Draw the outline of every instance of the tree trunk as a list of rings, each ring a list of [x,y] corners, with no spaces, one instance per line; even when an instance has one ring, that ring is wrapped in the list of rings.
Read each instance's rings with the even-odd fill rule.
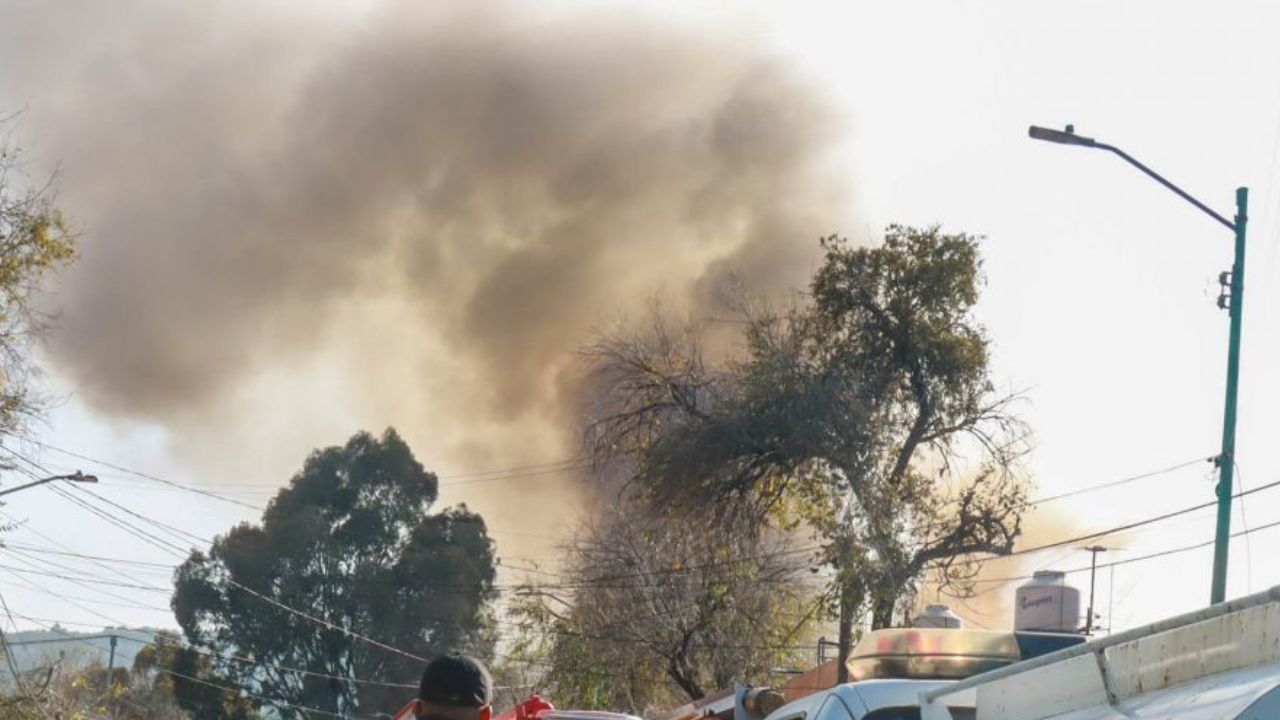
[[[840,598],[839,607],[838,651],[837,660],[837,683],[842,684],[848,682],[848,674],[847,662],[851,648],[852,634],[852,619],[853,609],[847,599],[847,592],[842,590]]]
[[[887,597],[876,597],[874,603],[872,617],[872,629],[875,630],[886,628],[892,625],[893,614],[895,607],[895,598]]]
[[[842,582],[839,600],[839,623],[837,669],[837,683],[845,683],[849,681],[849,675],[847,663],[852,648],[853,628],[857,613],[862,603],[864,592],[860,579],[847,579]]]
[[[694,670],[684,658],[677,656],[670,656],[667,671],[669,676],[686,694],[690,700],[698,700],[705,696],[705,693],[696,679]]]

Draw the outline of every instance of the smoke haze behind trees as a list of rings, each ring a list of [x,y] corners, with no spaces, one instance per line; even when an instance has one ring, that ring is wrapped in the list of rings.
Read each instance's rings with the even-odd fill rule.
[[[50,349],[54,365],[84,402],[109,418],[160,424],[199,480],[279,483],[306,450],[338,441],[359,426],[399,426],[428,466],[447,472],[560,459],[577,451],[575,349],[612,316],[636,312],[654,293],[696,315],[715,314],[715,290],[734,272],[758,292],[803,288],[818,256],[817,236],[851,226],[850,192],[835,172],[849,120],[785,58],[769,53],[759,33],[715,27],[683,11],[676,20],[605,5],[486,3],[381,2],[367,8],[318,11],[308,4],[130,2],[8,5],[0,26],[0,105],[24,108],[22,136],[44,162],[61,167],[62,203],[83,234],[83,261],[64,277],[55,300],[63,315]],[[520,480],[533,494],[511,503],[514,484],[477,484],[459,493],[498,527],[571,500],[569,479],[552,473]]]

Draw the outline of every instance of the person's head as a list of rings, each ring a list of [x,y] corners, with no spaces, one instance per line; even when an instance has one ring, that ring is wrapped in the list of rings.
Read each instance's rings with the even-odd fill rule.
[[[455,655],[444,655],[436,658],[429,662],[425,669],[421,680],[415,709],[416,717],[422,720],[491,720],[492,681],[486,668],[478,661],[470,657]]]

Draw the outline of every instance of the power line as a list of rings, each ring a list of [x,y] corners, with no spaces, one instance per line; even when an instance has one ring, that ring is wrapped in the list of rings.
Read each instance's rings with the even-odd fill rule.
[[[588,467],[591,463],[580,455],[554,462],[442,475],[435,475],[441,486],[464,485],[574,471]],[[213,498],[237,504],[247,508],[262,511],[263,507],[243,502],[220,493],[210,491],[193,485],[175,482],[156,475],[136,470],[114,463],[40,441],[31,441],[41,447],[137,477]]]
[[[126,531],[163,550],[185,557],[186,550],[95,507],[60,488],[53,487],[52,490]],[[664,572],[674,572],[697,569],[704,569],[775,557],[806,553],[823,547],[819,545],[800,549],[786,550],[764,555],[715,561],[703,565],[684,566]],[[212,541],[185,532],[159,521],[147,517],[85,489],[80,489],[85,493],[147,523],[175,534],[184,535],[209,546]],[[593,582],[542,586],[553,589],[571,589],[575,587],[604,587],[599,583],[622,579],[647,577],[648,574],[631,574],[612,577],[594,578]],[[269,602],[276,602],[228,578],[228,582]],[[474,585],[459,586],[464,591],[474,591]],[[516,589],[524,586],[512,586]]]
[[[418,689],[418,684],[396,683],[353,677],[342,676],[286,666],[232,654],[225,654],[201,649],[185,644],[183,648],[207,657],[216,658],[253,666],[268,668],[287,673],[367,685],[407,689]],[[155,642],[130,637],[125,639],[135,642],[155,646]]]
[[[297,704],[287,701],[257,694],[242,687],[235,687],[212,682],[180,673],[157,665],[153,669],[159,672],[200,684],[234,693],[238,696],[246,696],[273,706],[339,718],[349,718],[354,717],[348,713],[341,714]],[[93,648],[99,649],[91,643],[78,637],[68,636],[67,641],[72,642],[79,642]],[[48,632],[57,632],[54,628],[38,623]],[[372,720],[372,716],[357,716],[368,717]]]
[[[260,600],[315,623],[365,641],[387,650],[401,654],[416,660],[425,662],[425,659],[371,639],[335,625],[323,619],[310,615],[278,601],[236,581],[226,578],[227,583],[242,590],[254,596]],[[126,521],[116,519],[120,526],[132,529],[145,536],[155,537],[148,533],[133,526]],[[590,639],[610,640],[608,639],[625,640],[622,638],[611,638],[607,636],[584,636]],[[598,583],[582,583],[581,587],[603,587]],[[162,527],[166,527],[164,523],[145,518],[149,523]],[[778,649],[792,650],[799,649],[807,649],[807,646],[800,648],[792,646]],[[785,551],[777,554],[790,554],[797,551]],[[627,589],[634,587],[634,585],[618,586]],[[104,511],[97,511],[102,515],[111,516]],[[157,542],[166,543],[161,539],[155,538]],[[95,498],[104,499],[95,494],[91,493]],[[713,565],[725,564],[722,562],[717,562]]]
[[[193,541],[205,545],[212,544],[211,540],[147,517],[125,506],[108,499],[86,488],[76,485],[70,486],[80,492],[91,496],[141,521],[166,532],[175,537],[181,542],[188,542]]]
[[[1247,592],[1252,592],[1252,555],[1251,542],[1250,538],[1247,534],[1248,528],[1249,530],[1246,512],[1245,501],[1241,497],[1240,502],[1241,527],[1246,531],[1245,541],[1246,551],[1246,566]],[[1238,463],[1232,459],[1236,472],[1236,480],[1239,484],[1242,491],[1245,489],[1242,472]]]
[[[91,584],[103,585],[147,591],[158,592],[168,594],[171,590],[164,588],[124,583],[102,579],[95,579],[77,578],[61,574],[35,569],[28,569],[0,564],[0,570],[6,570],[24,575],[34,575],[64,580],[71,582],[87,582]]]
[[[161,569],[172,571],[175,566],[170,564],[152,562],[122,558],[92,555],[75,552],[19,543],[1,542],[0,549],[6,548],[20,550],[31,553],[46,554],[94,561],[138,566],[146,568]]]
[[[563,583],[551,583],[535,586],[544,589],[568,589],[608,587],[605,583],[631,579],[646,579],[652,576],[662,576],[761,560],[766,558],[808,553],[823,549],[823,544],[754,555],[713,561],[706,563],[657,569],[651,572],[608,575],[584,581]],[[1020,549],[1008,554],[970,560],[973,565],[1063,546],[1156,523],[1210,507],[1217,503],[1209,502],[1134,522],[1034,547]],[[1280,485],[1278,481],[1239,493],[1234,497],[1240,497],[1269,489]],[[125,527],[131,528],[145,537],[149,536],[153,542],[164,543],[169,551],[174,551],[175,547],[160,539],[126,524]],[[619,589],[638,587],[643,584],[618,584]],[[527,585],[505,587],[495,586],[495,590],[523,588]]]
[[[168,675],[207,686],[247,696],[274,706],[292,709],[314,714],[319,714],[339,718],[349,718],[353,716],[348,713],[335,713],[264,696],[249,691],[242,688],[237,688],[208,681],[190,676],[165,668],[156,667],[155,669]]]
[[[94,616],[116,625],[120,625],[120,623],[112,617],[77,602],[62,595],[60,598],[62,601]],[[100,590],[98,592],[105,592]]]
[[[568,465],[558,468],[551,468],[543,470],[475,478],[466,480],[448,481],[438,482],[443,487],[469,485],[526,478],[537,476],[566,473],[589,468],[590,464],[580,464],[578,465]]]
[[[17,666],[16,661],[8,650],[7,638],[5,638],[2,629],[0,629],[0,650],[5,655],[5,659],[14,681],[15,686],[20,694],[29,698],[31,697],[23,685],[23,680]],[[2,594],[0,594],[0,607],[2,607],[11,625],[16,629],[16,622],[7,602]],[[47,713],[41,713],[47,716]]]
[[[1150,560],[1201,549],[1212,546],[1216,540],[1209,540],[1203,542],[1182,546],[1097,565],[1099,569],[1112,568],[1128,564]],[[1248,537],[1255,533],[1274,528],[1280,527],[1280,520],[1233,533],[1232,538]],[[974,580],[975,583],[1007,583],[1020,580],[1031,579],[1035,575],[1019,575],[997,578],[987,578]],[[1067,574],[1071,574],[1090,571],[1090,567],[1086,566],[1060,571]]]
[[[281,665],[233,654],[218,653],[183,643],[176,647],[207,657],[231,661],[247,665],[262,667],[295,674],[367,685],[408,689],[416,689],[418,685],[405,683],[395,683],[361,678],[336,675]],[[89,636],[64,634],[64,637],[57,639],[39,639],[10,642],[12,646],[59,643],[115,637],[143,645],[156,647],[161,644],[154,640],[148,640],[118,633],[104,633]],[[14,613],[13,616],[39,624],[51,621],[55,625],[79,625],[75,622],[35,617]],[[108,621],[114,623],[120,630],[128,630],[112,618],[106,617]],[[46,632],[58,633],[57,629],[46,629]]]
[[[647,579],[677,574],[775,557],[807,553],[822,549],[822,544],[806,547],[714,561],[708,563],[662,568],[647,573],[624,573],[604,576],[575,582],[551,583],[537,585],[493,586],[493,590],[499,592],[528,588],[550,590],[605,588],[630,589],[661,584],[661,581],[643,583],[618,583],[629,579]],[[1216,503],[1205,503],[1134,522],[1034,547],[1021,549],[1009,554],[969,560],[972,565],[1063,546],[1163,521],[1210,507]],[[164,541],[134,527],[116,519],[123,528],[130,529],[170,552],[175,552],[175,548]],[[1280,484],[1275,482],[1239,493],[1237,497],[1269,489]],[[119,586],[157,591],[165,591],[155,587],[107,583]],[[246,592],[265,598],[251,588],[240,587]],[[475,591],[473,586],[456,586],[464,591]],[[56,577],[60,576],[52,573],[43,573]],[[267,602],[279,602],[266,598]]]
[[[361,678],[335,675],[281,665],[233,654],[219,653],[203,649],[187,644],[181,644],[181,648],[206,657],[226,660],[248,665],[263,667],[290,673],[368,685],[413,689],[418,685],[371,680]],[[82,640],[116,637],[145,645],[157,646],[158,642],[115,633],[105,633],[87,637],[82,635],[70,636],[55,640],[48,639],[11,642],[10,645],[44,644]],[[51,622],[57,625],[85,625],[77,622],[33,617],[12,612],[12,616],[40,624],[44,622]],[[128,630],[125,626],[117,620],[108,616],[94,613],[121,630]],[[81,606],[76,605],[85,611],[94,612]],[[58,595],[52,591],[44,590],[53,595]]]
[[[1104,530],[1058,541],[1031,548],[1027,548],[1017,551],[1011,555],[1019,555],[1062,546],[1159,522],[1212,506],[1217,503],[1208,503],[1194,506]],[[326,621],[308,615],[263,595],[238,583],[233,583],[237,586],[264,601],[310,620],[339,631],[345,631],[345,629],[336,627]],[[1183,552],[1212,544],[1211,542],[1171,550],[1140,557],[1105,564],[1101,567],[1111,567],[1137,561],[1151,559],[1179,552]],[[569,634],[591,639],[610,641],[628,641],[632,639],[606,635],[593,635],[582,633],[575,633],[568,631],[560,631],[555,634]],[[574,587],[600,587],[598,582],[580,584],[544,585],[539,587],[551,589]],[[683,572],[697,568],[697,566],[686,566],[681,568],[661,569],[644,575],[659,575],[671,572]],[[1249,490],[1243,491],[1234,497],[1241,497],[1280,485],[1279,481]],[[821,548],[821,546],[785,551],[776,554],[791,554],[797,552],[806,552]],[[1280,525],[1280,523],[1274,523],[1269,525],[1261,526],[1252,530],[1256,531]],[[169,526],[147,518],[142,518],[161,528]],[[616,576],[610,579],[606,576],[605,580],[615,580],[637,576],[633,574],[629,576]],[[1010,556],[998,556],[991,558],[986,558],[973,562],[980,562]],[[781,649],[807,649],[797,646],[789,646]],[[66,577],[55,574],[42,572],[37,574],[51,575],[55,577]],[[1238,533],[1234,536],[1247,535],[1252,531],[1247,530],[1242,533]],[[723,560],[706,566],[724,564]],[[150,534],[133,527],[133,529],[146,535]],[[742,562],[744,558],[739,558],[731,562]],[[388,646],[383,646],[394,651],[402,652]],[[509,622],[499,621],[505,624],[519,624]],[[92,494],[99,499],[106,501],[98,495]],[[127,522],[125,526],[132,527]],[[1153,474],[1147,474],[1147,478]]]
[[[1148,472],[1112,481],[1030,501],[1027,506],[1036,506],[1079,495],[1100,490],[1107,489],[1158,476],[1204,462],[1212,462],[1216,456],[1208,457],[1201,457],[1158,470]]]
[[[33,645],[56,644],[63,644],[79,640],[84,641],[107,639],[117,636],[112,632],[111,634],[97,634],[69,636],[57,638],[35,639],[17,641],[7,640],[6,645],[14,647],[20,647]],[[11,616],[35,622],[51,622],[55,625],[86,625],[82,623],[37,618],[15,613]],[[56,632],[56,630],[50,630],[45,632]]]
[[[1039,551],[1053,547],[1057,547],[1162,521],[1211,506],[1215,503],[1208,503],[1102,531],[1033,548],[1025,548],[1008,555],[977,559],[970,562],[976,563]],[[601,582],[640,578],[645,579],[653,575],[673,574],[708,567],[751,560],[751,558],[738,558],[727,561],[719,561],[701,566],[684,566],[668,570],[661,569],[652,573],[623,575],[593,579],[587,582],[554,584],[535,586],[546,589],[602,588]],[[279,602],[235,581],[231,581],[232,585],[266,602],[317,624],[345,633],[350,631]],[[152,543],[171,552],[184,552],[171,543],[117,519],[96,509],[91,511],[102,515],[128,531],[149,539]],[[1190,465],[1196,460],[1153,472],[1116,481],[1092,488],[1083,489],[1070,494],[1077,494],[1129,482],[1159,474]],[[169,526],[137,514],[94,493],[89,493],[96,498],[111,504],[155,526],[175,531]],[[810,552],[824,547],[819,545],[801,549],[784,551],[778,555]],[[1268,485],[1241,493],[1241,496],[1279,485],[1279,482]],[[398,649],[385,646],[383,648],[419,659]],[[1056,499],[1061,496],[1053,496],[1035,502],[1046,502]],[[633,584],[619,586],[620,588],[639,587]],[[195,537],[184,531],[176,531],[191,537]],[[207,543],[203,538],[196,538]]]
[[[93,598],[88,598],[52,590],[24,580],[22,576],[17,574],[12,570],[2,570],[10,576],[8,582],[25,589],[47,595],[56,599],[67,599],[93,603],[100,606],[114,607],[155,611],[171,615],[171,608],[145,604],[140,602],[114,602]]]
[[[30,561],[36,559],[24,553],[10,549],[9,553],[15,560],[35,569],[44,570],[44,568]],[[96,591],[119,600],[130,602],[135,601],[135,599],[104,590],[100,589]],[[76,573],[76,569],[48,560],[44,560],[43,563],[64,571]],[[80,584],[79,581],[67,579],[76,584]],[[103,579],[97,576],[89,576],[95,579]]]
[[[426,662],[424,658],[339,626],[280,602],[230,578],[225,578],[228,584],[258,599],[309,621],[379,648],[399,654],[420,662]],[[151,544],[175,555],[185,557],[186,551],[169,542],[112,515],[58,488],[51,488],[67,499]],[[89,492],[91,496],[152,525],[180,536],[186,536],[208,545],[212,542],[142,515],[109,500],[95,493]],[[0,565],[0,569],[44,575],[79,583],[78,579],[67,576],[39,571],[24,571],[18,568],[8,568]],[[124,586],[123,584],[99,579],[88,579],[88,582]],[[133,587],[164,592],[169,590],[139,585]],[[42,467],[33,461],[21,458],[37,468]],[[91,610],[81,607],[86,611],[99,614]]]
[[[126,522],[66,491],[61,488],[51,487],[50,490],[56,493],[87,511],[118,527],[128,533],[158,548],[178,557],[185,557],[186,550],[152,534],[136,527]]]
[[[988,562],[1032,553],[1094,539],[1167,520],[1211,507],[1216,507],[1218,501],[1212,501],[1114,527],[1100,531],[1061,540],[1029,548],[1024,548],[1007,554],[973,559],[965,564],[978,565]],[[1232,495],[1233,499],[1238,498],[1280,486],[1280,480]]]
[[[453,479],[463,479],[456,482],[441,482],[441,486],[466,484],[518,478],[585,468],[590,465],[590,460],[581,455],[549,463],[437,476],[438,480]],[[151,481],[161,483],[171,488],[196,493],[261,511],[265,508],[240,501],[230,497],[133,469],[40,441],[33,441],[39,446]],[[1161,469],[1093,486],[1030,501],[1028,508],[1087,493],[1114,487],[1157,476],[1193,465],[1205,459],[1201,457]],[[492,534],[524,535],[549,540],[565,539],[541,535],[498,530],[490,530]],[[14,453],[21,459],[29,461]]]
[[[292,673],[361,684],[410,689],[415,689],[418,685],[403,683],[396,683],[330,674],[276,664],[239,655],[222,653],[206,650],[187,644],[181,644],[181,648],[203,656],[220,659]],[[157,645],[156,641],[148,641],[135,637],[109,633],[89,637],[81,636],[68,637],[62,640],[43,640],[23,641],[15,644],[32,644],[106,638],[115,635],[123,639],[147,645]],[[14,616],[39,624],[45,622],[52,622],[58,625],[76,625],[80,623],[27,616],[15,613]],[[121,629],[127,629],[120,621],[105,615],[94,613]],[[60,597],[64,597],[47,589],[34,586],[36,590]],[[81,607],[90,612],[94,611]]]
[[[379,641],[362,634],[335,624],[283,603],[227,576],[226,583],[260,600],[308,621],[370,645],[421,662],[426,662],[426,658]],[[74,497],[59,488],[51,488],[83,507],[139,537],[180,557],[186,557],[186,551],[154,535]],[[164,523],[146,518],[149,523],[163,527],[167,527]],[[138,515],[132,511],[125,510],[132,515]]]
[[[164,549],[172,551],[176,549],[180,555],[185,555],[186,550],[153,535],[137,529],[82,500],[60,487],[49,485],[48,489],[88,511],[140,538],[148,541]],[[48,470],[33,461],[25,458],[20,458],[44,472]]]
[[[1007,554],[973,559],[966,562],[971,565],[1009,558],[1073,544],[1153,524],[1215,506],[1218,504],[1214,501],[1189,507],[1098,531],[1028,548],[1019,549]],[[742,562],[743,557],[726,561],[718,561],[699,566],[687,566],[669,569],[660,569],[651,573],[620,575],[598,579],[603,582],[616,580],[674,573],[729,563]],[[1280,486],[1280,480],[1238,493],[1232,498],[1242,497]],[[776,553],[782,555],[815,551],[823,548],[822,544]],[[552,589],[570,589],[574,587],[583,587],[582,584],[548,584],[537,587]],[[586,587],[593,587],[597,583],[587,583]]]
[[[586,467],[589,463],[584,455],[579,455],[557,461],[491,470],[466,472],[462,473],[439,475],[438,479],[458,479],[482,476],[502,475],[527,471],[533,471],[551,469],[563,469],[567,467]]]
[[[25,527],[27,531],[45,540],[66,551],[73,551],[67,545],[33,527]],[[114,573],[118,571],[103,564],[103,559],[92,559],[91,562],[101,568]],[[0,514],[14,522],[17,523],[17,519],[0,509]],[[136,582],[142,582],[130,576],[124,573],[117,573],[123,575]],[[1,546],[5,543],[0,543]]]
[[[125,473],[215,499],[234,504],[261,512],[264,508],[202,489],[197,487],[176,482],[157,476],[134,470],[106,461],[94,458],[69,450],[38,441],[33,441],[36,445],[73,457],[89,462],[95,463]]]
[[[427,662],[425,658],[373,639],[362,634],[340,626],[280,602],[228,577],[224,580],[230,585],[260,600],[299,617],[375,647],[398,654],[420,662]],[[180,557],[186,556],[186,551],[168,542],[115,517],[67,493],[60,488],[51,488],[56,492],[72,500],[86,509],[163,549],[176,553]],[[91,493],[95,497],[123,510],[152,524],[162,527],[168,527],[163,523],[146,518],[130,510]]]
[[[689,647],[710,650],[745,649],[784,651],[809,651],[813,650],[813,645],[769,645],[745,643],[695,643],[689,643]],[[549,628],[545,631],[554,635],[625,644],[644,645],[653,645],[654,641],[645,639],[615,635],[588,633],[554,628]],[[495,620],[498,624],[509,625],[525,628],[529,625],[513,621]]]

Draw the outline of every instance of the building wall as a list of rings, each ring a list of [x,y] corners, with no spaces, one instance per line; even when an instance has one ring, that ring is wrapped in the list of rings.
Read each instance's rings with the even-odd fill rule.
[[[837,661],[833,659],[800,675],[795,676],[782,687],[782,691],[788,702],[792,701],[834,686],[837,678]]]

